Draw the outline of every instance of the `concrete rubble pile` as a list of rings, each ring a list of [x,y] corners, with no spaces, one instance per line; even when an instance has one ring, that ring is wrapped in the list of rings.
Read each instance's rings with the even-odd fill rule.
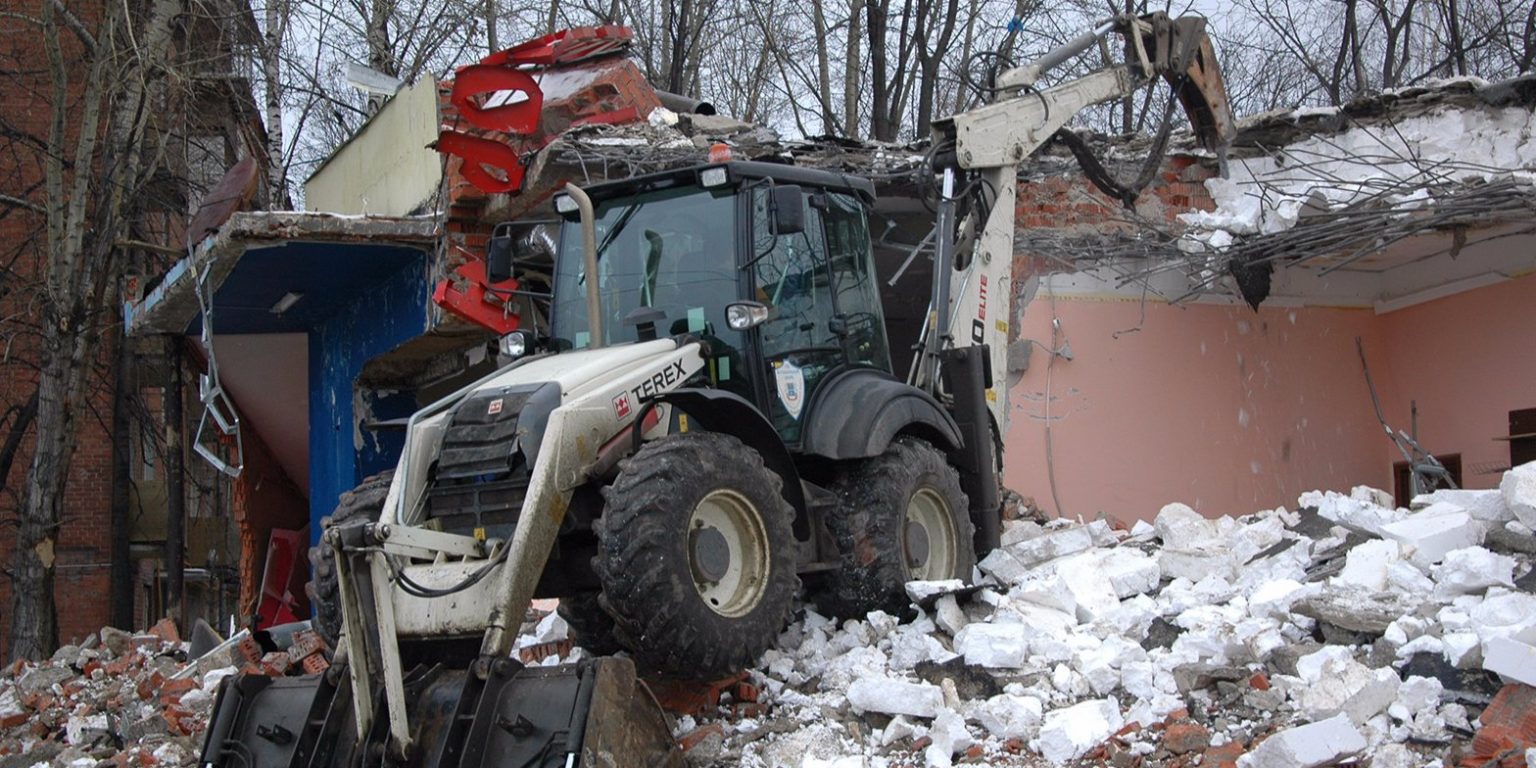
[[[1300,767],[1355,762],[1375,766],[1536,765],[1536,574],[1532,570],[1536,516],[1535,462],[1508,472],[1500,490],[1438,492],[1416,499],[1412,509],[1394,509],[1389,494],[1361,486],[1349,494],[1311,492],[1299,498],[1299,512],[1278,508],[1239,518],[1208,519],[1179,503],[1124,532],[1103,521],[1008,521],[1003,546],[980,561],[980,587],[934,582],[909,583],[913,614],[837,623],[807,608],[753,675],[772,711],[760,718],[705,722],[683,717],[678,726],[692,764],[860,768],[957,764]]]
[[[1536,766],[1536,462],[1509,471],[1498,490],[1434,492],[1399,510],[1379,489],[1303,493],[1297,507],[1209,520],[1183,504],[1168,504],[1149,522],[1121,531],[1107,522],[1009,520],[1001,547],[979,562],[976,583],[911,582],[909,614],[836,622],[806,607],[750,676],[760,696],[746,717],[679,717],[675,727],[691,765],[887,768],[962,764],[1295,767],[1351,762],[1379,767]],[[168,621],[141,635],[107,629],[41,663],[15,663],[0,674],[0,767],[193,765],[220,680],[238,672],[275,675],[322,671],[326,665],[324,644],[309,630],[281,639],[242,633],[188,662],[190,647]],[[525,663],[553,664],[577,658],[560,617],[541,611],[517,645]]]
[[[325,670],[326,645],[314,631],[302,630],[281,638],[263,634],[259,640],[245,630],[189,660],[194,643],[183,642],[174,623],[166,619],[146,632],[135,634],[107,627],[76,645],[63,645],[48,661],[13,663],[0,674],[0,768],[52,766],[72,768],[162,766],[195,766],[220,682],[239,672],[277,676]]]

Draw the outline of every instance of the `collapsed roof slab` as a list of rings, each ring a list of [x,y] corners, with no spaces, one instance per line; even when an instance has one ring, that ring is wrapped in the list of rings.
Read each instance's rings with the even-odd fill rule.
[[[374,217],[302,212],[242,212],[233,214],[223,226],[192,249],[190,255],[173,266],[159,284],[138,301],[124,304],[124,319],[129,335],[186,334],[200,316],[199,285],[204,286],[203,299],[216,295],[243,262],[254,276],[281,275],[290,279],[287,284],[266,286],[273,295],[243,296],[239,310],[259,309],[275,317],[284,313],[273,310],[288,292],[313,295],[319,283],[358,283],[359,273],[397,265],[391,253],[419,254],[436,244],[440,228],[434,217]],[[279,332],[296,329],[266,327],[246,332]],[[263,266],[258,261],[273,256],[273,262]],[[215,299],[214,310],[220,310],[220,302]],[[221,328],[225,333],[239,329]]]

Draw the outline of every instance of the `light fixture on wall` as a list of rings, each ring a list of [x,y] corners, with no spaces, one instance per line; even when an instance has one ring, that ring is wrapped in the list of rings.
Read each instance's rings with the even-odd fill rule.
[[[278,301],[274,303],[270,309],[271,314],[280,315],[284,313],[300,300],[303,298],[304,294],[290,291],[284,294]]]

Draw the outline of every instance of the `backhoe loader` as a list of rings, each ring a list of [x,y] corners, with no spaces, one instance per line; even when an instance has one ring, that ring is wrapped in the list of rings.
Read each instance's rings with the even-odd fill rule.
[[[917,339],[889,339],[865,215],[875,192],[870,181],[833,172],[760,162],[717,162],[565,191],[553,199],[560,233],[551,253],[540,254],[509,226],[493,236],[486,258],[487,289],[504,289],[540,258],[553,275],[547,328],[517,330],[501,340],[508,365],[411,416],[397,468],[343,496],[314,559],[316,624],[338,649],[328,673],[300,678],[236,678],[223,683],[204,749],[203,764],[260,768],[277,765],[542,766],[681,765],[664,716],[637,675],[714,680],[753,664],[786,624],[803,577],[818,608],[843,617],[908,607],[902,586],[911,579],[971,579],[976,559],[1000,543],[999,448],[1007,424],[1006,351],[1012,318],[1015,168],[1081,110],[1166,78],[1206,146],[1223,145],[1233,126],[1203,20],[1156,15],[1114,19],[1027,66],[992,72],[986,105],[935,123],[928,169],[940,190],[928,318]],[[599,655],[555,667],[524,667],[511,654],[526,611],[535,596],[557,597],[582,646]],[[1126,63],[1045,88],[1038,78],[1116,32],[1126,39]],[[913,350],[911,373],[899,379],[892,354]]]

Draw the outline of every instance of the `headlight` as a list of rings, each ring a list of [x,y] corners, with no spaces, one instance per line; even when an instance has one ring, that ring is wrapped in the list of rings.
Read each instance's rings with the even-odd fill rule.
[[[704,169],[700,174],[700,185],[706,188],[711,188],[724,185],[728,182],[729,178],[726,167],[721,166]]]
[[[529,333],[525,331],[515,331],[500,338],[499,343],[501,355],[513,358],[519,358],[526,354],[531,347]]]
[[[561,214],[575,213],[578,209],[578,203],[568,194],[560,194],[555,196],[554,201],[554,206],[557,212]]]

